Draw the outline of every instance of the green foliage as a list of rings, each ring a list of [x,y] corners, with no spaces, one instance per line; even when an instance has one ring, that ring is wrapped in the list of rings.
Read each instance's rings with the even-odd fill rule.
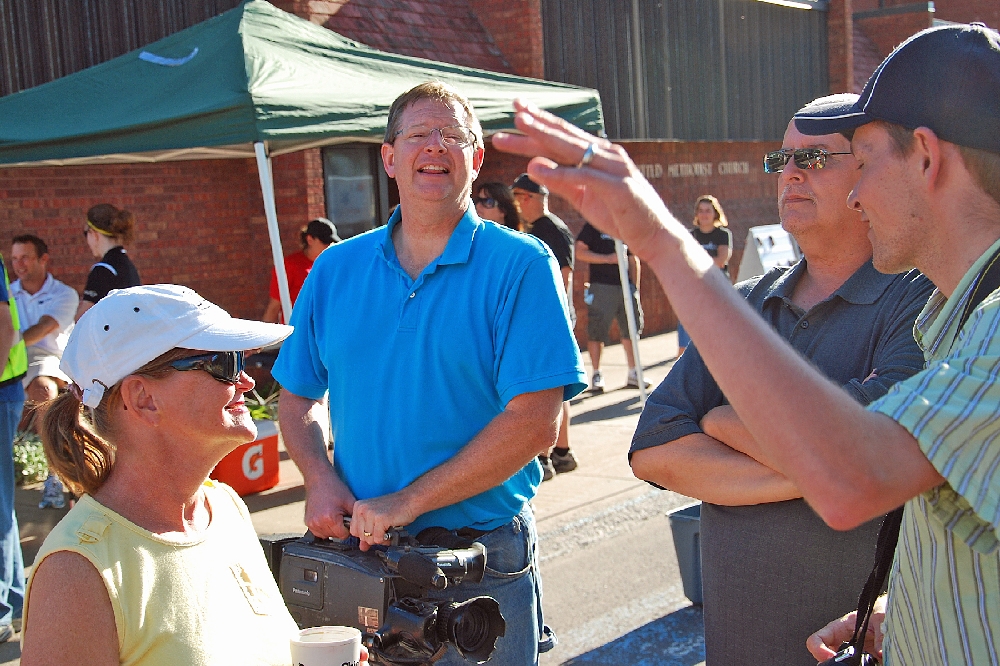
[[[253,419],[258,420],[277,420],[278,416],[278,399],[280,388],[276,384],[273,391],[266,396],[262,396],[256,389],[251,389],[250,394],[245,396],[246,405]]]
[[[15,470],[15,480],[18,485],[25,485],[42,481],[47,477],[48,467],[41,440],[37,433],[22,431],[16,435],[13,445],[13,459]]]

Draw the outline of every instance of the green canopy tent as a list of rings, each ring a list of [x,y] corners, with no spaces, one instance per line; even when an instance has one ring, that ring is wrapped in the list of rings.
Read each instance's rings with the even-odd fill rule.
[[[398,55],[375,50],[278,9],[263,0],[249,0],[234,9],[120,57],[51,82],[0,99],[0,167],[150,162],[221,158],[256,158],[282,305],[287,314],[291,309],[275,210],[270,158],[284,153],[343,142],[381,142],[391,102],[404,91],[428,79],[451,83],[471,100],[487,134],[514,126],[511,100],[520,96],[593,133],[603,131],[600,98],[594,90]]]

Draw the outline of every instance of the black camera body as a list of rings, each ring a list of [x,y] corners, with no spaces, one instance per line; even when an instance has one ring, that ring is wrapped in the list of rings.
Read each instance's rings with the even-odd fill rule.
[[[396,545],[375,547],[362,553],[356,539],[318,539],[307,533],[305,537],[271,536],[260,539],[289,612],[300,628],[331,625],[353,626],[361,630],[372,664],[427,664],[442,658],[449,643],[467,660],[476,664],[487,661],[495,648],[497,638],[505,634],[505,623],[496,601],[489,597],[477,597],[463,602],[432,600],[428,595],[429,590],[443,590],[469,582],[479,582],[484,576],[487,555],[485,546],[475,542],[456,548],[420,544],[402,534],[407,543],[400,543],[399,533],[391,538]]]

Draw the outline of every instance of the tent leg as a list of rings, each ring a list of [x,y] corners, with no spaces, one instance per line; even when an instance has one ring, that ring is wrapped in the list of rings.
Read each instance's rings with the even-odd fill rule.
[[[640,359],[639,340],[636,314],[633,307],[630,284],[628,277],[628,266],[626,252],[626,247],[621,241],[616,239],[615,246],[625,306],[629,338],[632,344],[634,358],[636,366],[637,380],[640,393],[640,407],[644,407],[647,397],[642,364]]]
[[[292,306],[284,262],[277,217],[270,159],[267,155],[263,142],[255,142],[254,146],[265,211],[269,237],[278,285],[281,304],[285,324],[291,320]]]

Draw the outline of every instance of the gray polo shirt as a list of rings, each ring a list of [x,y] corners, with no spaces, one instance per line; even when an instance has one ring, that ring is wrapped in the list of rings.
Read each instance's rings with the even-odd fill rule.
[[[855,609],[860,592],[873,564],[874,549],[880,518],[849,532],[832,531],[802,500],[736,507],[702,505],[701,537],[707,666],[759,663],[815,665],[805,646],[805,638],[831,620]],[[804,312],[790,301],[794,286],[806,269],[805,259],[789,269],[777,269],[736,286],[743,296],[797,351],[864,405],[884,395],[892,384],[916,373],[923,365],[923,356],[912,336],[913,323],[934,286],[916,271],[898,275],[880,275],[869,262],[856,271],[832,296]],[[710,410],[727,402],[694,346],[690,346],[645,403],[630,452],[667,443],[689,434],[701,432],[699,421]],[[865,380],[875,371],[878,377]]]

